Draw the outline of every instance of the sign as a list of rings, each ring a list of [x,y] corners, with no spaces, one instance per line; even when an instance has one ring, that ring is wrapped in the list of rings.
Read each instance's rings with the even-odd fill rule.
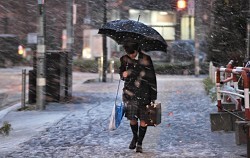
[[[192,16],[196,15],[195,14],[195,0],[188,0],[188,14]]]
[[[27,43],[30,44],[37,44],[37,33],[28,33],[27,38]]]
[[[65,28],[62,32],[62,49],[66,49],[67,47],[67,31]]]
[[[44,4],[44,0],[38,0],[38,4]]]
[[[77,21],[77,5],[75,4],[73,4],[73,24],[75,25]]]

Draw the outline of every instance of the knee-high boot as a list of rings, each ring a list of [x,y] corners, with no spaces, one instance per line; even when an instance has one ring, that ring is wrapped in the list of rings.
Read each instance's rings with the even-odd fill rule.
[[[136,148],[136,144],[138,140],[138,124],[134,125],[132,125],[130,124],[131,129],[133,134],[133,138],[129,146],[129,149],[135,149]]]
[[[139,134],[136,150],[136,152],[142,152],[142,142],[146,133],[147,129],[147,126],[143,127],[144,126],[140,126],[139,129]]]

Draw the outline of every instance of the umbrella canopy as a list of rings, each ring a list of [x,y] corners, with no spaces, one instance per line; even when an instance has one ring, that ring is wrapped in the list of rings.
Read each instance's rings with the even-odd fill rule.
[[[140,46],[142,50],[147,51],[162,51],[167,52],[167,46],[166,42],[163,38],[155,29],[140,22],[132,20],[114,20],[116,21],[111,21],[103,25],[99,30],[98,34],[103,34],[111,38],[117,42],[119,44],[123,44],[127,42],[134,42],[139,43]]]

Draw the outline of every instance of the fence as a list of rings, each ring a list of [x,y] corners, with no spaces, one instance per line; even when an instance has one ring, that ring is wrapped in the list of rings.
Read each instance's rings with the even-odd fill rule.
[[[248,74],[250,73],[250,68],[247,68],[248,64],[244,67],[233,67],[233,61],[230,61],[226,67],[226,68],[220,67],[222,68],[214,68],[212,64],[210,63],[209,77],[213,82],[213,78],[215,81],[217,97],[217,102],[218,112],[224,111],[223,107],[222,106],[222,101],[226,101],[228,100],[232,101],[236,104],[235,109],[235,110],[240,111],[242,111],[241,104],[242,97],[244,99],[245,117],[246,120],[250,120],[249,101],[249,78]],[[240,88],[239,87],[239,82],[243,82]],[[244,89],[239,89],[242,88]]]

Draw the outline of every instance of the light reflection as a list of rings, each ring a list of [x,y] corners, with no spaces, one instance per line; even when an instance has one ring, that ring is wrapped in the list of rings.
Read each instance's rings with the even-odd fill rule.
[[[85,47],[82,51],[82,58],[90,59],[92,57],[91,53],[91,49],[89,47]]]

